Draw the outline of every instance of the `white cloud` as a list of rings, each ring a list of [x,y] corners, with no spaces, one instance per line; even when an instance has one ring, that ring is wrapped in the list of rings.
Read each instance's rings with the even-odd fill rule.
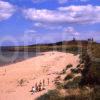
[[[0,21],[5,20],[11,17],[13,14],[15,10],[14,6],[7,2],[3,1],[0,0]]]
[[[73,27],[66,27],[68,28],[64,28],[63,32],[68,34],[75,35],[76,36],[80,34],[80,33],[76,31]]]
[[[35,21],[49,23],[47,22],[52,23],[77,23],[81,24],[88,23],[100,23],[100,6],[97,6],[87,5],[85,6],[75,6],[59,7],[59,8],[55,10],[41,9],[37,9],[33,8],[25,9],[23,11],[25,18]]]
[[[57,11],[55,11],[44,9],[43,9],[40,10],[31,8],[29,9],[24,10],[25,17],[31,20],[41,21],[45,22],[43,21],[52,22],[58,21],[57,22],[61,20],[62,22],[62,18],[65,16],[61,16],[61,13],[57,13]],[[59,16],[58,17],[58,15],[59,15]]]
[[[33,24],[35,25],[34,26],[38,28],[42,28],[50,31],[51,30],[61,30],[63,27],[61,25],[57,24],[58,25],[54,25],[51,23],[45,23],[37,22]]]

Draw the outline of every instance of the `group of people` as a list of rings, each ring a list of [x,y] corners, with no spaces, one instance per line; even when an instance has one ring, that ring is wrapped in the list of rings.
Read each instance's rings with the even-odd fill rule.
[[[36,85],[32,86],[32,91],[31,89],[32,94],[36,92],[38,92],[46,89],[45,86],[46,86],[44,78],[43,80],[38,83],[40,84],[35,83],[35,84]],[[47,80],[47,84],[49,85],[49,77]]]

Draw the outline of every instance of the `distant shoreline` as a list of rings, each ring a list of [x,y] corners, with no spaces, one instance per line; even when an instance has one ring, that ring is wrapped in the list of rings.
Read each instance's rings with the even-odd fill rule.
[[[72,40],[70,41],[63,41],[54,43],[42,44],[35,44],[37,45],[33,44],[35,45],[21,46],[1,46],[0,49],[2,51],[7,51],[11,52],[9,51],[13,52],[11,51],[25,52],[39,52],[37,51],[41,52],[39,51],[44,52],[54,50],[56,50],[61,51],[62,49],[62,47],[63,49],[65,45],[67,49],[69,46],[75,46],[73,47],[78,48],[82,45],[85,47],[91,43],[100,44],[100,43],[94,42],[95,41],[85,40]]]

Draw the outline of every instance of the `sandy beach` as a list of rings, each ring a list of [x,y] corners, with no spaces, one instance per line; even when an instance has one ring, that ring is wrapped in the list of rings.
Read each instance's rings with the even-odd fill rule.
[[[57,73],[61,72],[66,66],[66,65],[71,64],[76,67],[79,62],[79,56],[75,56],[75,55],[69,53],[65,53],[59,52],[53,51],[55,52],[45,52],[40,55],[39,56],[28,59],[21,62],[15,63],[4,67],[0,67],[0,100],[34,100],[38,97],[42,95],[48,91],[49,90],[55,89],[54,80],[57,75]],[[39,82],[43,80],[43,79],[45,80],[46,88],[47,89],[40,92],[34,93],[32,96],[31,92],[28,92],[31,90],[32,86]],[[23,86],[20,86],[19,83],[20,80],[22,80],[24,81]],[[47,81],[48,77],[50,81],[50,84],[48,85]]]

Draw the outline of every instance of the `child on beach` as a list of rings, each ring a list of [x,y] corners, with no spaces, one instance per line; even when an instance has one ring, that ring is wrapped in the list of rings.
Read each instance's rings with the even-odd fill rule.
[[[32,94],[36,92],[36,89],[33,85],[32,90]]]

